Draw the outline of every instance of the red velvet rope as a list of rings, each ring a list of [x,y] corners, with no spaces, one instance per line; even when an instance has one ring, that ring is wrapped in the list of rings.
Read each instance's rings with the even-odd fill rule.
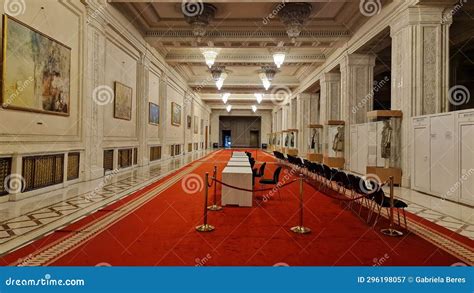
[[[234,186],[228,184],[214,178],[213,179],[213,180],[225,186],[235,189],[243,191],[252,192],[269,191],[274,189],[276,187],[261,189],[247,189]],[[281,188],[291,184],[296,181],[298,181],[298,179],[293,179],[293,180],[286,183],[282,185],[278,186],[278,184],[274,185],[278,188]]]

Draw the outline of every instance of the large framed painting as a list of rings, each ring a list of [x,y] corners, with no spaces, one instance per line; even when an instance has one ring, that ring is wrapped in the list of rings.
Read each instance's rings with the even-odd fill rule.
[[[159,107],[157,104],[150,102],[149,103],[149,124],[156,125],[160,124],[159,123]]]
[[[131,120],[132,110],[132,88],[125,85],[121,83],[116,81],[114,84],[114,91],[115,95],[114,102],[114,118],[126,120]]]
[[[180,126],[181,124],[181,113],[182,109],[181,106],[174,102],[172,102],[171,113],[171,124],[175,126]]]
[[[70,81],[71,59],[71,48],[19,21],[7,15],[3,15],[2,68],[2,87],[1,104],[3,108],[68,116],[70,112]]]
[[[187,115],[187,129],[191,129],[192,121],[192,119],[190,115]]]
[[[198,116],[194,116],[194,134],[198,134],[199,128],[198,129],[199,118]]]

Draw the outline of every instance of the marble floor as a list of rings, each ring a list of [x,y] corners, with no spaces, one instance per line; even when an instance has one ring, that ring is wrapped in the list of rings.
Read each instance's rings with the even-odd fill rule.
[[[4,254],[26,245],[39,238],[81,219],[105,206],[109,205],[178,169],[190,163],[203,157],[213,151],[198,151],[162,161],[146,166],[124,171],[114,175],[110,175],[96,180],[74,184],[67,187],[18,201],[1,203],[0,208],[0,255]]]
[[[474,208],[469,206],[453,202],[437,197],[431,195],[425,194],[409,189],[401,187],[395,187],[394,192],[395,196],[402,199],[408,203],[407,211],[429,220],[448,229],[474,240]]]

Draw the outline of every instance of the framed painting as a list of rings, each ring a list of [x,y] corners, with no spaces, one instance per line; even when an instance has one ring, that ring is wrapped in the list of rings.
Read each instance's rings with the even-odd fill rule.
[[[182,109],[181,106],[174,102],[172,102],[171,113],[171,124],[175,126],[180,126],[181,124],[181,113]]]
[[[156,125],[160,124],[159,123],[159,107],[157,104],[150,102],[149,103],[149,124]]]
[[[199,128],[198,129],[199,118],[198,116],[194,116],[194,134],[198,134]]]
[[[2,68],[2,94],[0,98],[2,108],[59,115],[68,116],[70,112],[70,81],[71,59],[71,48],[19,21],[7,15],[3,15]]]
[[[115,95],[114,102],[114,118],[126,120],[131,120],[132,110],[132,88],[125,85],[121,83],[116,81],[114,85],[114,91]]]
[[[192,119],[190,115],[187,115],[187,129],[191,129],[192,121]]]

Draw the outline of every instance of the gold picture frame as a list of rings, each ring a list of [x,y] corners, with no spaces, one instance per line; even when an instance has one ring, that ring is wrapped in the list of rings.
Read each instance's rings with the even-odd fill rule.
[[[2,63],[1,78],[2,94],[0,98],[0,104],[2,108],[16,110],[64,116],[70,116],[71,48],[47,35],[10,16],[3,15],[2,48]]]
[[[132,88],[121,83],[115,80],[114,85],[114,118],[119,119],[126,120],[130,121],[132,114],[132,100],[133,90]]]
[[[182,107],[176,103],[172,101],[171,106],[171,124],[175,126],[180,126],[181,124],[181,116]]]

